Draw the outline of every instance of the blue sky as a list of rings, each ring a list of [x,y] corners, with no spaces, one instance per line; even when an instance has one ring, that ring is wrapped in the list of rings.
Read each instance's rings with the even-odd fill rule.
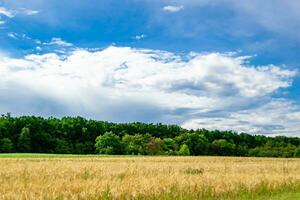
[[[229,129],[240,132],[245,131],[252,133],[299,135],[300,127],[300,79],[298,73],[300,65],[300,24],[299,1],[293,0],[282,1],[276,0],[271,1],[203,0],[127,0],[121,1],[71,0],[35,1],[0,0],[0,113],[10,112],[14,115],[34,115],[51,116],[80,115],[85,117],[120,122],[134,121],[175,123],[187,128]]]

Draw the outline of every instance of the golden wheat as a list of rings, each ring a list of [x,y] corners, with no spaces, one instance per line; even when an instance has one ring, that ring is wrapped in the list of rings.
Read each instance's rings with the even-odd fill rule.
[[[237,197],[241,194],[254,194],[259,192],[264,193],[290,187],[298,191],[300,179],[300,159],[245,158],[221,157],[91,157],[87,158],[0,158],[0,199],[158,199],[188,199]]]

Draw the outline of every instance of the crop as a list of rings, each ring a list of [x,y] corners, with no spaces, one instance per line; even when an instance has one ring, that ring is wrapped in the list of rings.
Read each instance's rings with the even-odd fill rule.
[[[43,154],[43,157],[27,158],[0,158],[0,199],[274,199],[296,199],[300,197],[300,159],[219,157],[149,157],[135,156],[85,157],[47,157]]]

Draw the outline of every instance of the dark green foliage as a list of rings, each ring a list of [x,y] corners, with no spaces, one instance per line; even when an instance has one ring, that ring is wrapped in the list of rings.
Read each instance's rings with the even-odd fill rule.
[[[56,142],[55,149],[55,153],[62,154],[68,154],[72,153],[72,149],[68,143],[66,141],[62,139],[57,139]]]
[[[146,154],[145,150],[145,146],[146,144],[149,140],[151,136],[147,134],[144,136],[140,134],[133,135],[129,135],[127,134],[122,137],[122,143],[124,147],[124,154],[129,155],[144,155]]]
[[[0,140],[0,152],[3,153],[7,153],[11,152],[13,148],[13,144],[11,140],[8,138],[4,138]]]
[[[299,149],[299,147],[297,148],[294,146],[289,145],[285,147],[271,147],[269,146],[257,147],[249,150],[249,156],[264,157],[297,157],[300,155],[297,153],[297,149]]]
[[[207,154],[208,147],[209,143],[206,137],[198,132],[195,132],[191,133],[184,133],[174,139],[180,144],[186,144],[189,148],[192,155],[203,155]]]
[[[27,153],[31,152],[31,142],[30,129],[26,127],[22,128],[20,135],[18,139],[18,148],[19,152],[23,152]]]
[[[97,137],[95,146],[96,148],[96,152],[100,154],[107,154],[114,155],[121,154],[122,152],[122,147],[120,139],[120,137],[111,132],[105,132],[104,134]]]
[[[164,138],[163,141],[164,145],[163,148],[164,152],[168,155],[176,155],[176,153],[178,149],[178,145],[174,139],[170,138]]]
[[[295,149],[294,153],[294,157],[300,157],[300,147],[299,147]]]
[[[146,154],[149,155],[160,155],[164,154],[163,147],[164,145],[163,140],[162,140],[159,138],[151,137],[147,144],[146,145]]]
[[[83,154],[92,154],[96,153],[111,154],[142,155],[211,155],[234,156],[289,157],[300,157],[300,138],[280,136],[274,137],[269,137],[261,135],[252,135],[244,133],[238,134],[231,131],[210,131],[205,129],[191,130],[184,129],[176,125],[172,125],[136,123],[127,123],[119,124],[85,119],[81,117],[46,118],[31,116],[13,117],[9,114],[0,116],[0,152],[21,152],[44,153]]]
[[[233,144],[229,142],[224,139],[221,139],[213,141],[212,145],[212,149],[215,155],[227,156],[234,155],[235,155],[235,144]]]

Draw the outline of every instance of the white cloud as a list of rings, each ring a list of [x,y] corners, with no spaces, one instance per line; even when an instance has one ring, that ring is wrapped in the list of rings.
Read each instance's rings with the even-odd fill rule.
[[[16,39],[18,38],[18,34],[14,33],[15,32],[11,32],[6,35],[11,38]]]
[[[42,44],[47,45],[55,45],[64,47],[68,47],[73,46],[73,44],[65,41],[60,38],[52,38],[50,42],[46,42]]]
[[[19,9],[10,10],[4,7],[0,7],[0,16],[2,15],[7,17],[12,18],[16,16],[18,14],[31,15],[35,15],[39,13],[40,13],[40,11],[23,8]]]
[[[61,115],[80,115],[104,120],[121,121],[136,121],[178,123],[190,128],[215,128],[264,133],[296,133],[299,129],[300,108],[287,100],[273,98],[272,94],[290,86],[292,79],[296,72],[271,65],[267,66],[247,66],[247,57],[238,57],[227,54],[213,53],[207,54],[191,53],[183,58],[172,53],[168,52],[145,49],[135,49],[127,47],[110,47],[103,50],[90,51],[82,49],[78,49],[63,55],[52,53],[41,55],[29,55],[19,60],[5,56],[0,59],[0,113],[12,112],[18,114]]]
[[[31,38],[25,34],[13,32],[11,32],[7,33],[8,38],[9,37],[18,40],[16,39],[25,40],[32,40],[32,38]]]
[[[26,9],[24,8],[12,10],[6,9],[8,8],[2,7],[0,5],[0,20],[1,18],[1,16],[4,16],[10,18],[14,18],[16,16],[20,14],[29,15],[35,15],[39,13],[39,11],[35,10]],[[6,22],[7,21],[1,20],[0,21],[0,25],[2,25],[6,23]]]
[[[296,105],[286,100],[278,99],[274,99],[258,107],[241,110],[235,111],[237,112],[228,113],[224,116],[211,116],[187,120],[183,125],[183,127],[188,128],[192,128],[205,127],[212,130],[216,129],[221,130],[232,130],[240,132],[257,133],[268,133],[272,135],[281,135],[285,134],[290,135],[299,136],[299,126],[300,112],[299,105]]]
[[[133,38],[136,40],[140,40],[143,39],[147,37],[147,35],[143,34],[139,35],[137,35]]]
[[[40,13],[41,12],[37,10],[25,9],[27,8],[22,8],[21,10],[20,8],[20,13],[27,15],[35,15]]]
[[[182,5],[178,6],[174,6],[168,5],[169,6],[164,6],[163,9],[164,11],[172,13],[177,12],[178,12],[184,9],[184,6]]]
[[[14,15],[13,11],[11,11],[3,7],[0,7],[0,16],[3,15],[10,18],[14,17]]]

